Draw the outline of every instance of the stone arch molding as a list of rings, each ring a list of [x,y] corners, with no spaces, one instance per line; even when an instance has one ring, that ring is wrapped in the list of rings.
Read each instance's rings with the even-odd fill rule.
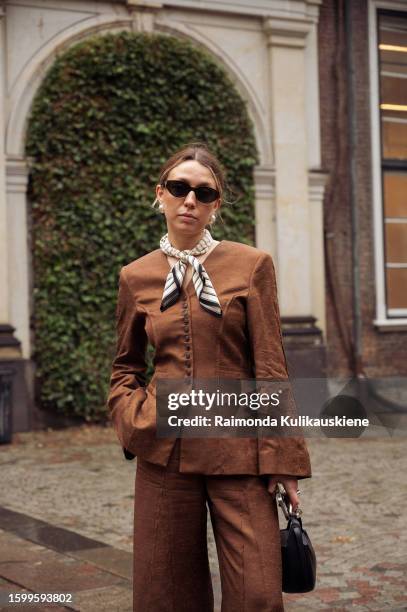
[[[124,29],[132,31],[132,21],[131,17],[118,20],[96,17],[86,21],[86,27],[82,24],[76,24],[63,31],[40,49],[32,58],[21,73],[10,94],[10,105],[11,111],[6,134],[6,149],[7,155],[25,157],[25,139],[29,114],[33,100],[45,76],[59,53],[63,53],[77,43],[93,35],[119,32]]]
[[[132,16],[113,20],[109,17],[104,19],[99,16],[86,21],[86,27],[82,24],[76,24],[66,29],[39,50],[25,67],[19,76],[10,93],[10,105],[11,111],[6,131],[6,154],[12,157],[25,158],[25,142],[27,125],[32,102],[41,84],[57,55],[66,51],[74,45],[92,35],[113,33],[125,30],[135,31]],[[230,77],[236,88],[242,97],[247,102],[249,115],[253,123],[256,142],[258,147],[261,164],[270,163],[271,153],[267,137],[268,131],[259,100],[247,80],[233,60],[226,55],[221,48],[202,37],[199,33],[189,30],[181,24],[159,21],[153,32],[170,34],[187,39],[205,49],[220,62]]]
[[[30,360],[32,348],[29,325],[30,315],[30,257],[26,238],[27,231],[25,210],[28,168],[25,151],[26,134],[31,107],[36,94],[48,71],[57,57],[79,42],[98,34],[118,33],[124,30],[136,33],[147,30],[137,27],[137,21],[131,16],[122,16],[114,18],[110,15],[93,17],[83,22],[75,24],[63,30],[34,54],[19,75],[9,93],[9,103],[10,113],[6,124],[5,137],[5,150],[7,161],[7,205],[14,213],[10,215],[9,228],[10,241],[8,247],[11,261],[17,258],[21,262],[18,273],[13,272],[14,283],[10,293],[10,316],[22,346],[22,356]],[[152,32],[170,34],[187,39],[203,48],[223,66],[243,99],[247,101],[249,114],[254,126],[254,133],[261,160],[268,160],[270,156],[266,139],[269,132],[266,127],[260,102],[251,90],[249,84],[233,63],[216,45],[211,45],[197,33],[193,31],[188,32],[185,27],[168,20],[163,16],[159,23],[156,18]],[[255,203],[255,217],[259,217],[258,208],[263,200],[259,200],[257,180],[255,175],[256,190]],[[269,197],[265,207],[270,210]]]
[[[188,40],[198,45],[207,51],[221,63],[241,96],[248,103],[248,112],[253,124],[256,143],[258,147],[260,161],[260,165],[272,163],[272,154],[270,146],[271,139],[266,138],[269,132],[266,120],[266,113],[256,92],[250,84],[246,76],[232,57],[228,54],[217,44],[201,35],[198,31],[181,23],[172,22],[166,22],[163,20],[157,20],[156,25],[156,31],[171,34]]]

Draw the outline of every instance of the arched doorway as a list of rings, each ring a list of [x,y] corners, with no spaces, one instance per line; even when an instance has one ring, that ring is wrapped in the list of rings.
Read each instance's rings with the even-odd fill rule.
[[[162,219],[150,208],[160,165],[173,150],[188,141],[206,141],[224,163],[232,190],[228,198],[234,203],[225,208],[222,215],[225,222],[213,235],[249,243],[254,241],[254,198],[253,171],[257,158],[253,128],[244,102],[225,72],[210,56],[186,41],[165,35],[122,33],[91,37],[72,47],[57,59],[40,87],[33,104],[28,127],[26,153],[33,159],[29,192],[32,219],[34,357],[37,369],[37,401],[43,406],[63,413],[80,415],[90,420],[103,417],[114,332],[114,307],[119,267],[157,247],[164,229]]]

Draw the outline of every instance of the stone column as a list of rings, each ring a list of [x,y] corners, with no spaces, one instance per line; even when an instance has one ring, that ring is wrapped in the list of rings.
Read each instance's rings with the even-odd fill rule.
[[[5,360],[12,359],[20,356],[20,342],[13,336],[14,329],[11,324],[10,282],[9,269],[9,245],[10,239],[9,234],[7,205],[6,182],[5,146],[6,84],[6,55],[5,32],[5,18],[4,9],[0,7],[0,359]]]
[[[10,238],[8,245],[9,273],[9,282],[10,294],[9,301],[13,322],[18,330],[22,348],[22,354],[24,358],[29,359],[31,355],[29,321],[30,323],[30,307],[32,288],[31,289],[30,269],[31,255],[29,249],[29,239],[27,205],[27,186],[29,170],[27,159],[21,157],[8,155],[6,162],[6,187],[8,206],[8,227]]]
[[[307,38],[315,26],[313,19],[308,17],[289,19],[274,17],[265,20],[264,25],[268,45],[270,77],[271,128],[275,170],[274,193],[275,221],[275,260],[278,278],[280,308],[290,375],[304,377],[321,377],[325,369],[325,351],[322,345],[322,334],[316,319],[325,315],[323,305],[324,295],[317,291],[315,283],[320,283],[323,291],[324,284],[321,278],[321,268],[316,259],[324,256],[318,246],[322,244],[322,234],[316,238],[316,233],[322,232],[322,209],[311,202],[310,185],[315,192],[316,185],[309,175],[309,145],[308,140],[310,132],[307,119],[307,98],[313,85],[307,82],[306,57]]]
[[[264,166],[257,166],[254,171],[255,197],[256,247],[271,253],[274,261],[277,259],[276,244],[275,211],[274,192],[275,172],[272,166],[262,165]]]
[[[7,213],[6,192],[5,169],[5,154],[4,150],[5,142],[5,48],[4,25],[4,10],[0,7],[0,284],[1,288],[0,297],[0,324],[3,325],[9,321],[8,284],[8,265],[7,242]]]
[[[312,24],[304,19],[299,20],[271,18],[266,20],[264,25],[269,51],[271,115],[275,173],[276,249],[276,262],[280,292],[281,309],[287,316],[312,315],[311,261],[310,226],[311,221],[308,194],[308,176],[306,108],[305,53],[306,38]]]

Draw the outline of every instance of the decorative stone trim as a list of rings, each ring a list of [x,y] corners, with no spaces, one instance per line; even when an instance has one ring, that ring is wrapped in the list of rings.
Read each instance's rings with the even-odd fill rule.
[[[307,36],[310,31],[312,26],[312,22],[308,20],[297,20],[272,18],[264,19],[264,30],[267,36],[267,46],[284,47],[305,48]]]
[[[132,0],[126,0],[128,10],[132,18],[133,26],[133,31],[140,32],[153,32],[155,29],[155,19],[158,12],[163,8],[163,4],[161,2]]]
[[[152,1],[146,0],[126,0],[127,7],[131,10],[145,9],[154,10],[163,8],[163,3],[158,1],[150,0]]]
[[[329,172],[317,169],[310,169],[308,174],[309,180],[309,196],[311,202],[321,202],[323,199],[325,189],[329,176]]]
[[[317,346],[323,344],[323,338],[321,330],[316,324],[317,318],[309,314],[309,316],[282,316],[281,321],[283,334],[288,344],[303,345],[312,345]]]
[[[275,168],[272,166],[262,165],[264,166],[257,166],[254,170],[254,178],[256,193],[257,197],[266,198],[272,200],[274,199],[275,191]]]
[[[6,161],[6,178],[7,192],[12,193],[26,193],[29,173],[29,159],[15,156],[9,156]]]

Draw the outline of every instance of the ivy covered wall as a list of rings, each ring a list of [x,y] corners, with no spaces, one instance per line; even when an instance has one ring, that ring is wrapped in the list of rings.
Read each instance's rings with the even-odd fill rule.
[[[228,183],[233,191],[226,196],[235,203],[222,208],[223,223],[218,223],[212,232],[215,237],[254,244],[254,214],[253,167],[258,162],[253,130],[245,104],[223,69],[205,52],[188,42],[164,35],[123,33],[92,37],[78,44],[56,59],[35,98],[28,125],[26,152],[33,160],[29,186],[31,208],[33,264],[33,327],[37,384],[37,402],[44,408],[69,415],[82,415],[87,421],[106,418],[106,397],[115,344],[115,309],[119,271],[122,266],[156,248],[165,230],[164,217],[151,208],[160,165],[179,147],[191,141],[205,141],[218,156],[226,169]]]

